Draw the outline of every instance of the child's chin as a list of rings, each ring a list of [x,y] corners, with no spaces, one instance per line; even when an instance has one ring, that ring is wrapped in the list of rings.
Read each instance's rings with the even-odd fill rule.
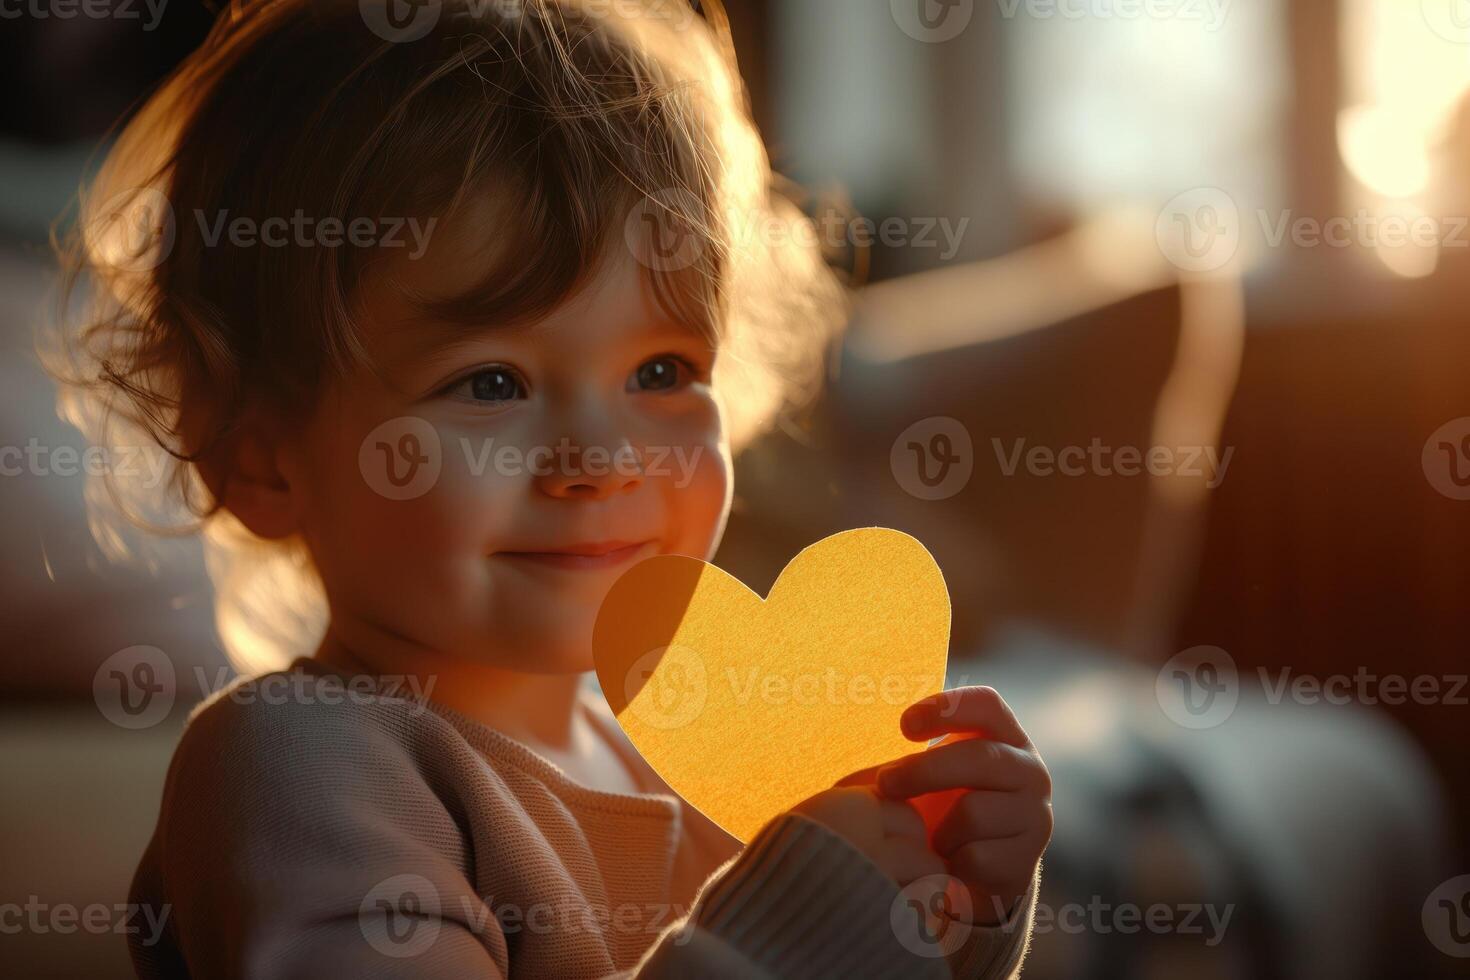
[[[528,672],[559,675],[568,674],[584,674],[594,670],[593,659],[589,656],[556,659],[536,664],[534,670],[527,668]]]
[[[549,674],[583,673],[595,669],[590,643],[590,636],[570,636],[564,631],[553,631],[528,642],[524,649],[515,657],[513,668],[532,673]]]
[[[586,672],[594,668],[591,643],[596,614],[596,604],[573,601],[544,601],[544,596],[522,596],[518,602],[499,602],[491,615],[477,624],[481,646],[501,669],[540,674]]]

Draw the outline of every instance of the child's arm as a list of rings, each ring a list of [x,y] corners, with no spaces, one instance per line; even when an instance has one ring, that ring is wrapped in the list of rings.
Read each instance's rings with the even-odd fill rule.
[[[140,977],[247,978],[337,976],[497,978],[511,975],[513,943],[470,882],[477,862],[507,859],[494,851],[497,841],[470,837],[468,804],[513,810],[513,798],[464,801],[453,792],[452,773],[482,764],[466,745],[459,759],[451,742],[426,746],[416,739],[408,706],[338,706],[304,699],[299,703],[213,703],[194,717],[171,765],[159,825],[130,897],[170,916],[165,941],[149,944],[142,932],[128,937]],[[817,821],[790,812],[777,817],[706,882],[688,916],[663,930],[634,970],[608,976],[641,978],[859,975],[921,978],[949,976],[944,961],[914,958],[896,939],[889,918],[898,889],[877,865]]]
[[[685,922],[667,931],[639,965],[636,977],[796,978],[857,977],[891,977],[906,980],[944,980],[953,974],[943,959],[923,959],[901,946],[890,919],[901,892],[891,878],[837,833],[805,815],[788,811],[770,820],[740,854],[730,860],[707,880]],[[697,956],[690,957],[677,945],[686,941]]]
[[[969,925],[970,932],[964,943],[947,958],[955,980],[1007,980],[1018,975],[1029,945],[1039,887],[1040,863],[1026,893],[1004,921],[991,925]]]

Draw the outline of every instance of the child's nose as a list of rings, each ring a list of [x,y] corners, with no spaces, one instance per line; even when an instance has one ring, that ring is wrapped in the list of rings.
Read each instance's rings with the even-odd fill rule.
[[[538,488],[549,496],[567,498],[601,499],[636,489],[645,480],[641,455],[634,446],[625,442],[615,448],[576,445],[564,442],[546,466],[538,468],[535,479]]]

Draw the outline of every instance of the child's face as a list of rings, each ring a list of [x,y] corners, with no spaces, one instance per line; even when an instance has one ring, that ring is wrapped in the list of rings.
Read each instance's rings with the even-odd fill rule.
[[[483,274],[485,257],[472,246],[466,220],[440,223],[421,259],[398,258],[370,268],[362,294],[366,341],[393,380],[389,387],[365,371],[330,389],[302,434],[288,472],[295,517],[326,584],[335,631],[349,644],[388,643],[399,655],[420,647],[509,669],[549,673],[590,669],[590,638],[597,608],[616,577],[643,558],[664,552],[711,558],[723,531],[732,495],[731,458],[710,376],[715,358],[707,340],[659,312],[641,268],[617,235],[604,268],[584,290],[533,326],[473,328],[426,323],[402,296],[450,297],[465,292]],[[554,552],[606,552],[608,556],[574,557]]]

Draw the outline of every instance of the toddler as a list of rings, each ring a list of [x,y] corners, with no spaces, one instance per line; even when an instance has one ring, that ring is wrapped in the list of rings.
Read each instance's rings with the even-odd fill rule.
[[[1051,835],[1050,778],[1024,731],[994,690],[964,687],[912,705],[903,725],[916,753],[849,778],[769,821],[745,847],[681,800],[634,751],[588,680],[593,617],[617,575],[652,554],[714,555],[732,503],[732,453],[815,391],[846,304],[805,215],[780,193],[748,111],[719,5],[664,0],[242,0],[125,126],[88,191],[66,259],[65,308],[87,312],[48,353],[67,415],[104,446],[120,426],[144,433],[176,458],[166,491],[202,528],[221,636],[242,677],[193,710],[169,769],[157,825],[129,897],[166,922],[158,941],[129,939],[140,977],[1008,977],[1018,972],[1030,931],[1040,857]]]

